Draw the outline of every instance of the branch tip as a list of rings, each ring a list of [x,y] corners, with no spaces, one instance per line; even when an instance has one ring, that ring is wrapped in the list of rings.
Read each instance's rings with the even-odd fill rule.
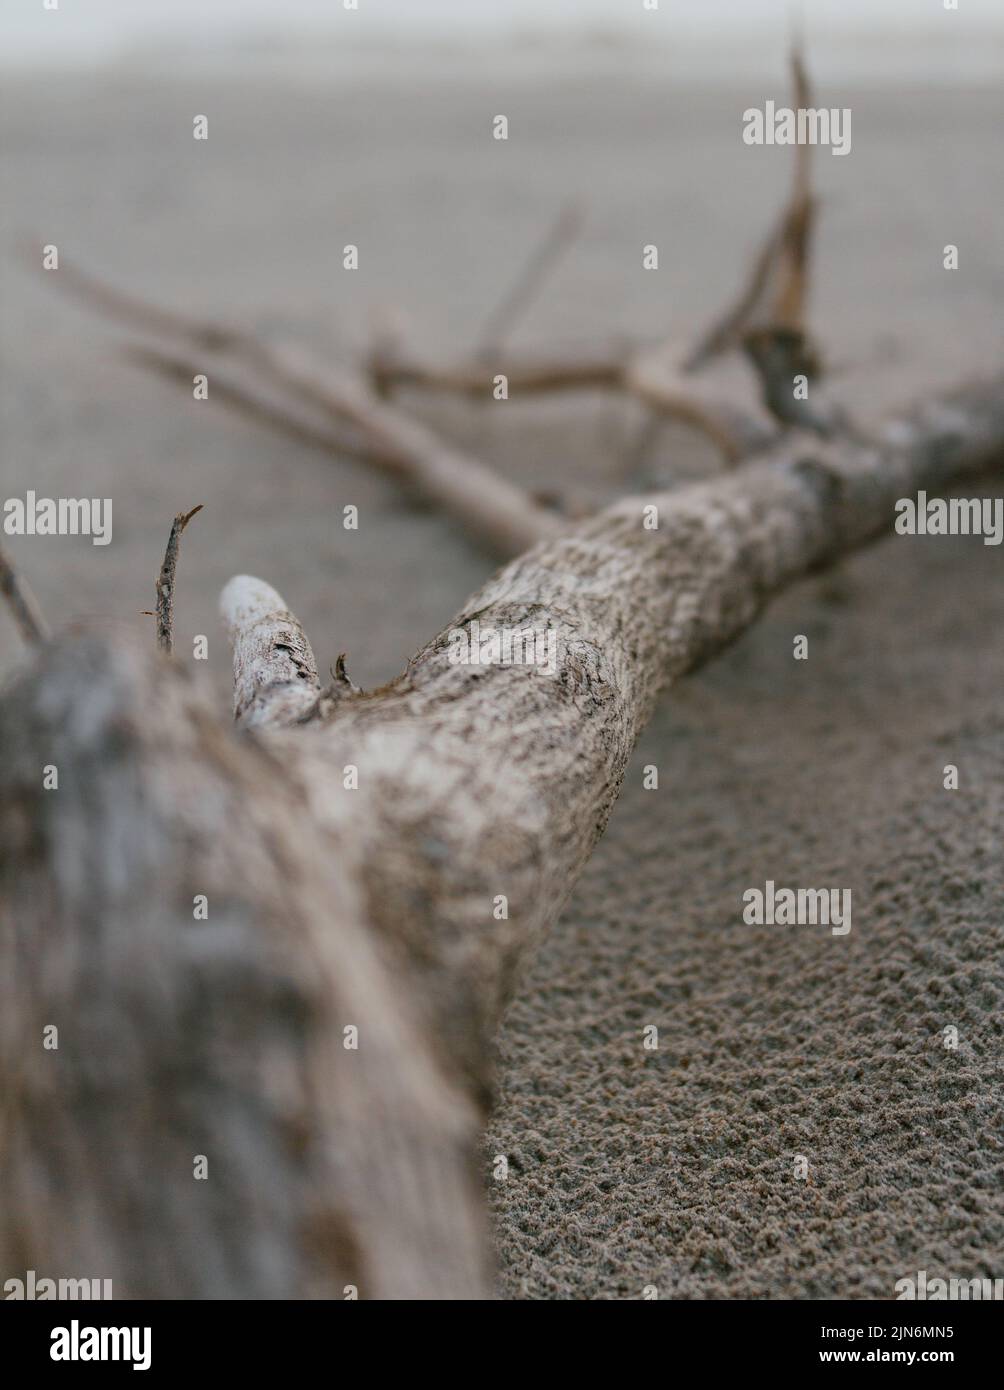
[[[173,652],[174,642],[173,599],[180,537],[191,519],[204,508],[202,503],[187,512],[176,514],[173,521],[160,573],[156,583],[157,605],[156,611],[158,648],[168,654]]]
[[[5,599],[23,639],[28,645],[37,645],[49,639],[50,630],[39,605],[31,589],[2,549],[0,547],[0,591]]]

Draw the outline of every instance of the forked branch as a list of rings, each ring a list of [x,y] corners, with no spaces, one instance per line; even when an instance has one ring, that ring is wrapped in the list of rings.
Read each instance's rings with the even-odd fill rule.
[[[1004,459],[1004,390],[1000,381],[925,404],[873,447],[800,445],[695,488],[624,500],[520,557],[494,576],[384,691],[335,702],[327,716],[290,726],[283,708],[298,686],[316,688],[305,637],[274,591],[250,579],[229,585],[223,601],[235,647],[235,694],[241,724],[257,726],[235,738],[185,673],[117,640],[81,635],[46,645],[37,665],[0,700],[0,895],[0,1072],[6,1083],[0,1135],[0,1262],[13,1268],[100,1269],[121,1297],[270,1298],[487,1298],[491,1259],[478,1140],[492,1086],[492,1036],[524,962],[565,901],[607,820],[634,744],[660,690],[741,633],[779,589],[889,529],[899,495],[943,489],[971,470]],[[452,634],[479,623],[481,635],[504,628],[555,633],[555,667],[454,662]],[[58,1056],[24,1044],[54,1019],[73,1020],[73,1044]],[[59,796],[42,789],[38,768],[59,764]],[[192,1183],[192,1155],[206,1159],[210,1181]]]
[[[103,313],[155,337],[158,347],[140,349],[140,360],[160,371],[176,369],[179,347],[188,353],[191,372],[205,371],[212,358],[241,365],[253,375],[226,392],[229,401],[250,399],[258,412],[289,428],[290,416],[281,403],[282,392],[293,402],[294,416],[307,405],[328,424],[348,424],[362,442],[367,458],[458,519],[465,528],[504,556],[516,554],[541,539],[561,532],[563,520],[476,458],[440,440],[433,431],[381,399],[361,378],[331,364],[320,365],[293,345],[273,345],[244,330],[169,311],[122,292],[63,261],[59,282]],[[174,345],[173,352],[163,352],[159,339]]]

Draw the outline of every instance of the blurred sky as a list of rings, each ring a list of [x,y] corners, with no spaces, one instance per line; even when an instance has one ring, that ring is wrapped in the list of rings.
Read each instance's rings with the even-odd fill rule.
[[[598,29],[649,41],[654,34],[667,38],[706,37],[715,31],[726,38],[753,31],[761,42],[776,45],[789,30],[791,15],[802,13],[809,35],[844,31],[901,33],[905,42],[954,27],[953,34],[973,39],[1004,28],[1004,0],[959,0],[959,11],[946,13],[942,0],[729,0],[660,0],[658,13],[644,12],[641,0],[358,0],[358,12],[345,12],[342,0],[58,0],[58,10],[43,10],[43,0],[0,0],[0,57],[8,63],[92,62],[138,45],[148,46],[161,38],[189,46],[253,43],[256,36],[278,31],[293,37],[323,28],[336,37],[350,33],[356,38],[377,42],[382,35],[412,42],[443,37],[485,39],[509,32],[547,28],[574,36]]]

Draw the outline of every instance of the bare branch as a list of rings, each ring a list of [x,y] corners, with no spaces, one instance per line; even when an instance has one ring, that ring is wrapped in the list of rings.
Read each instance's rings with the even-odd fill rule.
[[[263,424],[297,443],[320,449],[338,458],[348,457],[397,474],[394,460],[368,446],[357,432],[337,427],[300,402],[283,397],[256,381],[249,383],[224,365],[217,365],[214,360],[211,364],[212,387],[209,399],[224,404],[256,423]],[[144,346],[127,347],[125,354],[129,360],[186,388],[191,388],[194,362],[189,349],[168,350]]]
[[[520,273],[491,314],[482,331],[480,343],[475,355],[482,361],[498,353],[517,320],[539,292],[548,274],[575,239],[583,220],[583,208],[577,201],[571,201],[561,209],[555,222],[529,256]]]
[[[15,622],[24,641],[30,645],[39,644],[49,639],[50,631],[33,592],[0,546],[0,590],[8,604]]]
[[[210,351],[232,350],[239,344],[245,348],[254,339],[243,331],[226,325],[200,320],[168,310],[121,290],[63,257],[56,279],[59,288],[65,289],[103,316],[139,331],[157,336],[177,337]]]
[[[683,374],[664,348],[625,349],[621,347],[605,353],[584,353],[533,359],[502,359],[489,370],[506,375],[511,400],[519,396],[587,390],[621,391],[635,397],[661,416],[682,421],[707,436],[730,464],[772,443],[778,431],[764,414],[731,401],[720,389]],[[409,386],[446,391],[489,400],[492,377],[479,361],[424,363],[415,358],[383,358],[372,366],[380,390]]]
[[[493,1036],[520,969],[560,910],[606,823],[632,751],[660,691],[750,627],[772,594],[890,528],[898,496],[944,489],[966,471],[1004,457],[1004,390],[998,381],[923,405],[867,447],[807,440],[702,486],[624,500],[519,558],[492,578],[384,691],[342,699],[333,718],[284,729],[273,715],[298,683],[306,687],[291,658],[308,650],[275,590],[247,578],[230,584],[223,606],[239,647],[236,701],[260,736],[235,742],[190,681],[134,646],[84,633],[46,646],[38,664],[0,698],[0,893],[0,1074],[8,1079],[1,1139],[0,1263],[14,1268],[101,1269],[121,1297],[338,1298],[351,1283],[364,1299],[488,1297],[490,1252],[478,1140],[491,1090]],[[449,634],[478,620],[481,629],[532,626],[558,634],[554,669],[451,663]],[[75,1039],[54,1085],[51,1064],[23,1044],[54,1016],[74,1018]],[[206,1153],[226,1182],[191,1184],[191,1153]],[[42,789],[38,766],[59,759],[60,795]],[[192,924],[194,895],[212,902],[210,922]],[[492,918],[493,894],[506,892],[508,918]],[[343,1047],[345,1025],[360,1025],[360,1048]],[[345,791],[342,770],[353,763],[360,784]],[[646,529],[645,507],[656,507],[659,526]]]
[[[289,346],[272,350],[259,345],[273,378],[337,417],[350,421],[380,456],[386,458],[396,474],[503,555],[514,555],[543,539],[559,534],[565,523],[477,459],[440,440],[433,431],[375,395],[362,380],[337,369],[319,369],[303,353]]]
[[[220,352],[257,371],[268,386],[281,389],[339,421],[349,421],[362,437],[372,461],[382,465],[450,514],[499,553],[508,557],[561,530],[562,521],[477,459],[441,441],[434,432],[377,397],[361,379],[331,366],[318,367],[307,355],[291,346],[272,346],[243,330],[201,321],[153,306],[109,287],[95,277],[67,267],[60,270],[61,281],[101,311],[146,331],[171,336],[202,352]],[[162,354],[159,369],[167,365]]]
[[[735,302],[712,324],[683,362],[684,371],[693,372],[728,350],[741,346],[748,332],[782,331],[804,335],[808,279],[808,260],[815,209],[810,186],[811,148],[807,143],[795,146],[795,167],[792,192],[784,211],[755,257],[749,275]],[[790,58],[796,109],[811,105],[811,92],[801,51],[795,46]]]
[[[169,654],[173,652],[173,597],[180,538],[190,520],[203,508],[201,503],[186,514],[177,514],[173,521],[159,577],[156,584],[157,602],[156,610],[157,624],[157,641],[159,649]]]
[[[107,313],[258,376],[246,400],[264,419],[284,418],[266,402],[284,392],[300,421],[346,422],[382,463],[516,559],[492,577],[387,687],[361,694],[339,660],[323,692],[307,636],[274,588],[244,575],[227,583],[220,604],[234,648],[234,720],[256,737],[235,739],[180,671],[120,641],[85,634],[47,645],[34,669],[0,699],[0,892],[0,1074],[8,1080],[0,1129],[0,1261],[14,1268],[107,1270],[120,1297],[337,1298],[351,1285],[366,1298],[488,1297],[490,1257],[478,1139],[492,1091],[493,1038],[518,974],[563,906],[609,817],[633,749],[661,691],[748,629],[776,593],[888,531],[900,496],[944,489],[967,473],[1004,459],[1004,382],[989,382],[923,404],[866,443],[790,436],[750,466],[695,487],[620,500],[589,520],[564,527],[504,481],[342,373],[326,372],[301,354],[144,305],[85,278],[84,292]],[[785,422],[784,374],[811,352],[804,328],[811,207],[805,166],[797,165],[794,198],[739,303],[696,354],[742,343],[756,360],[771,409]],[[714,398],[701,395],[666,350],[621,353],[609,384],[698,425],[726,451],[751,447]],[[548,661],[454,662],[454,636],[478,624],[479,634],[500,628],[555,637]],[[53,1017],[73,1017],[76,1037],[58,1069],[23,1043]],[[170,651],[176,546],[191,513],[176,517],[158,588],[158,633]],[[190,1161],[204,1146],[223,1182],[192,1185]],[[40,786],[38,767],[58,755],[64,786],[57,798]],[[191,903],[212,900],[212,921],[193,925]],[[808,101],[804,69],[795,61],[796,94]],[[516,303],[540,282],[539,258]],[[351,792],[342,778],[347,763],[361,774]],[[508,914],[491,913],[501,887]],[[364,1036],[347,1049],[347,1025]]]
[[[483,400],[490,399],[494,375],[504,375],[513,395],[532,395],[594,389],[619,389],[623,382],[624,350],[554,354],[523,358],[501,357],[488,368],[482,360],[464,359],[439,361],[406,355],[397,349],[385,351],[370,362],[371,379],[380,390],[387,391],[403,387],[415,387],[441,391]]]
[[[701,337],[695,347],[684,360],[683,369],[688,372],[696,371],[740,342],[743,330],[760,301],[781,241],[782,229],[773,229],[755,257],[749,276],[735,303],[730,305]]]
[[[769,446],[777,438],[778,430],[764,413],[738,405],[717,388],[685,374],[668,358],[654,350],[637,354],[625,364],[624,383],[631,394],[662,416],[679,420],[690,425],[706,436],[719,449],[727,463],[734,465],[744,458]]]

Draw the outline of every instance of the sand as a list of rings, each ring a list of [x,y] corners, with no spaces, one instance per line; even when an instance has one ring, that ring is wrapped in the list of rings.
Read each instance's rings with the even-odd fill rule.
[[[699,1298],[889,1298],[901,1276],[1004,1274],[1001,1126],[1002,770],[1002,552],[973,538],[899,537],[788,593],[733,650],[668,695],[638,750],[613,820],[567,910],[529,972],[500,1037],[500,1104],[485,1145],[485,1171],[507,1154],[508,1181],[489,1184],[497,1216],[502,1296],[513,1298]],[[417,339],[440,350],[469,346],[522,256],[568,194],[588,196],[587,229],[516,335],[523,345],[668,333],[686,341],[731,290],[786,187],[785,150],[744,150],[738,113],[765,94],[762,83],[688,87],[634,74],[626,55],[592,76],[490,82],[440,70],[341,84],[154,78],[123,71],[4,83],[2,495],[112,496],[116,535],[106,548],[76,537],[14,540],[9,547],[53,617],[142,625],[172,514],[205,503],[185,538],[176,604],[179,650],[210,636],[209,676],[226,700],[229,662],[214,599],[231,573],[250,570],[277,585],[304,620],[323,664],[343,650],[362,685],[387,680],[484,578],[491,563],[441,516],[416,510],[385,480],[280,439],[139,373],[118,356],[119,337],[18,267],[7,251],[21,231],[162,301],[288,329],[334,355],[360,349],[374,303],[405,311]],[[817,161],[824,203],[814,312],[846,399],[866,420],[897,402],[1004,361],[1000,202],[991,182],[1002,103],[998,91],[917,85],[853,90],[854,152]],[[622,403],[592,400],[479,408],[422,402],[424,416],[516,477],[591,504],[628,487],[705,475],[715,462],[683,434],[667,432],[640,478],[624,477],[623,459],[639,417]],[[767,881],[853,890],[853,931],[742,925],[742,892]],[[503,147],[486,136],[493,113],[508,111],[515,136]],[[7,620],[0,622],[0,667],[15,669],[17,644]],[[659,274],[641,271],[640,247],[660,244]],[[192,142],[191,117],[209,112],[210,141]],[[361,246],[360,272],[340,269],[346,241]],[[362,508],[358,534],[340,528],[345,503]],[[945,243],[961,246],[961,271],[940,268]],[[793,635],[809,636],[809,660],[792,660]],[[659,766],[659,790],[642,788],[646,764]],[[942,787],[947,763],[959,766],[959,790]],[[645,1026],[658,1027],[658,1051],[643,1048]]]

